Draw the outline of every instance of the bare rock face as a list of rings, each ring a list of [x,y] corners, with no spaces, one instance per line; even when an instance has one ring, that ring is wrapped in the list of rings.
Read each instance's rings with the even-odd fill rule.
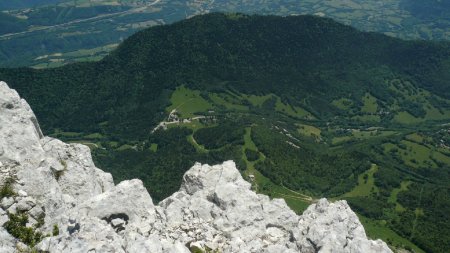
[[[0,141],[2,145],[0,147],[0,155],[4,161],[8,161],[21,163],[24,166],[36,166],[32,163],[40,162],[44,155],[44,152],[40,144],[40,140],[43,136],[36,119],[31,109],[25,100],[20,99],[20,98],[16,91],[9,89],[5,82],[0,82],[0,110],[1,114],[0,121]]]
[[[67,144],[55,139],[43,136],[36,119],[28,104],[4,83],[0,81],[0,187],[11,181],[15,195],[0,200],[0,226],[9,220],[7,213],[26,213],[29,217],[30,226],[43,219],[44,223],[37,229],[46,234],[56,234],[45,238],[35,248],[45,252],[118,252],[187,253],[193,250],[216,250],[223,253],[240,252],[265,252],[269,253],[290,252],[392,252],[383,241],[369,241],[360,222],[345,201],[330,203],[325,198],[312,205],[300,216],[296,215],[282,199],[272,199],[251,191],[251,185],[243,179],[232,160],[213,166],[196,163],[184,176],[180,190],[155,206],[149,194],[139,179],[124,181],[115,186],[111,175],[95,167],[88,147],[78,144]],[[4,229],[0,227],[0,252],[17,252],[18,247],[25,247]]]

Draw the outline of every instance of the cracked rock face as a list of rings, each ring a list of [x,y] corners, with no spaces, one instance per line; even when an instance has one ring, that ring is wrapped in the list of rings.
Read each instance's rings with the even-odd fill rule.
[[[290,252],[392,252],[384,242],[368,240],[360,222],[345,201],[330,203],[325,198],[312,205],[299,217],[280,199],[272,199],[251,191],[251,185],[243,179],[232,160],[213,166],[196,163],[184,176],[180,190],[156,206],[140,180],[134,179],[114,185],[111,175],[95,167],[88,147],[78,144],[67,144],[55,139],[43,136],[36,119],[28,104],[4,83],[0,81],[0,187],[10,180],[16,195],[0,199],[0,226],[9,219],[7,213],[25,212],[29,217],[29,225],[35,224],[43,217],[44,223],[38,230],[50,235],[56,226],[59,235],[45,238],[35,247],[39,250],[50,252],[118,252],[187,253],[194,249],[211,249],[220,252],[265,252],[269,253]],[[17,252],[17,245],[24,246],[4,229],[0,227],[0,252]]]

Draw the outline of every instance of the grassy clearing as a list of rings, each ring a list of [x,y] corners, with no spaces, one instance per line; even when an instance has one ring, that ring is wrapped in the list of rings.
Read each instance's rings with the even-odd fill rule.
[[[108,142],[108,145],[112,148],[118,148],[119,144],[119,142],[115,141],[112,141]]]
[[[69,138],[75,138],[80,137],[84,134],[83,133],[73,132],[64,132],[57,129],[56,129],[54,133],[50,135],[53,136],[57,136]]]
[[[153,152],[157,152],[158,146],[159,145],[155,143],[151,143],[150,148],[149,149]]]
[[[450,149],[445,148],[441,147],[439,147],[435,150],[438,152],[439,152],[444,155],[449,156],[450,156]]]
[[[375,186],[374,181],[374,176],[373,178],[374,173],[378,170],[378,166],[376,164],[372,164],[371,168],[367,171],[358,176],[358,185],[351,191],[343,195],[343,197],[353,197],[368,196],[373,192],[378,192],[378,188]]]
[[[134,149],[132,148],[134,147],[128,144],[125,144],[116,149],[118,151],[122,151],[130,149]]]
[[[119,44],[111,44],[103,46],[89,49],[83,49],[66,53],[62,54],[63,57],[74,57],[91,56],[101,53],[105,53],[105,54],[115,49],[118,45]]]
[[[342,110],[348,110],[352,107],[353,103],[353,101],[349,99],[345,98],[339,98],[341,99],[333,100],[331,104]]]
[[[403,191],[407,191],[408,190],[408,186],[411,184],[411,181],[403,181],[400,187],[393,190],[388,200],[389,203],[393,203],[396,204],[395,210],[399,212],[401,212],[405,210],[405,208],[400,204],[397,201],[398,194]]]
[[[182,118],[188,118],[200,113],[204,113],[215,108],[223,108],[227,110],[244,112],[249,111],[248,103],[249,103],[256,107],[261,106],[266,101],[275,96],[272,94],[262,96],[241,94],[236,94],[231,92],[219,93],[208,93],[208,98],[206,99],[201,96],[201,92],[196,90],[192,90],[183,86],[179,86],[172,94],[171,99],[170,97],[171,105],[166,109],[167,113],[175,109],[177,110]],[[282,103],[280,98],[276,96],[277,100],[275,106],[275,110],[292,117],[301,118],[313,118],[313,116],[306,110],[300,107]]]
[[[87,146],[91,149],[89,150],[93,150],[99,147],[99,145],[95,143],[80,143]]]
[[[414,117],[414,116],[409,113],[405,111],[401,111],[403,112],[399,112],[395,115],[393,120],[398,123],[405,124],[414,124],[419,123],[424,121],[424,119]]]
[[[352,139],[352,137],[350,136],[342,136],[338,137],[333,137],[331,143],[333,144],[331,145],[336,145],[351,141]]]
[[[439,166],[434,160],[446,164],[450,164],[450,157],[440,152],[436,148],[423,145],[413,142],[409,140],[402,140],[399,144],[387,143],[383,145],[386,153],[392,153],[400,157],[404,162],[408,166],[414,168],[439,168]],[[413,135],[409,135],[409,138],[418,138]]]
[[[299,128],[297,130],[299,133],[306,136],[315,137],[317,138],[321,136],[321,130],[318,128],[314,126],[303,124],[298,124]]]
[[[433,106],[429,104],[426,104],[424,107],[426,114],[425,119],[428,120],[437,120],[445,118],[446,115],[441,113],[438,109]]]
[[[69,140],[65,142],[69,143],[78,144],[82,144],[87,146],[92,150],[97,148],[102,147],[100,142],[92,142],[92,140],[80,139],[76,139],[78,140]]]
[[[82,138],[89,139],[102,139],[105,137],[102,134],[98,133],[91,133],[93,134],[86,135]]]
[[[436,108],[430,105],[429,107],[427,106],[425,107],[426,113],[425,120],[441,120],[450,119],[450,110],[444,110],[442,114],[437,108]]]
[[[287,114],[293,116],[297,116],[297,114],[294,110],[290,105],[287,105],[281,102],[281,100],[278,96],[275,106],[275,108],[276,110]]]
[[[432,158],[445,164],[450,164],[450,157],[439,152],[435,151],[433,151],[431,156]]]
[[[251,127],[247,127],[245,130],[244,141],[244,149],[248,149],[256,151],[258,150],[251,137]]]
[[[364,104],[362,108],[361,109],[362,112],[367,113],[376,113],[378,109],[377,99],[370,94],[371,93],[366,93],[362,100]]]
[[[400,145],[389,143],[383,145],[384,149],[385,149],[385,153],[393,153],[401,158],[406,165],[413,168],[418,168],[424,166],[433,168],[437,167],[435,163],[430,161],[429,156],[431,154],[429,149],[425,146],[408,141],[402,141]]]
[[[380,130],[366,131],[365,131],[356,130],[352,131],[353,138],[354,137],[358,139],[366,139],[376,137],[385,137],[390,136],[396,134],[396,132],[394,131],[378,131]]]
[[[263,175],[258,171],[254,167],[254,162],[248,162],[247,170],[245,172],[245,176],[253,175],[255,179],[253,183],[256,192],[266,195],[272,198],[281,198],[285,200],[287,204],[292,210],[298,214],[302,214],[307,207],[312,203],[312,199],[300,193],[293,192],[286,188],[275,184],[269,179]]]
[[[52,61],[44,63],[37,64],[30,67],[37,69],[52,68],[62,67],[61,66],[65,65],[64,59],[58,59],[58,61]]]
[[[111,44],[103,46],[89,49],[82,49],[75,51],[68,52],[62,53],[56,53],[49,55],[38,56],[35,60],[37,64],[34,64],[32,67],[37,69],[58,67],[72,62],[94,61],[98,61],[103,58],[118,46],[118,44]],[[39,62],[43,60],[46,62]],[[66,34],[70,36],[72,34]]]
[[[433,168],[437,167],[435,163],[430,161],[431,154],[431,150],[427,147],[413,142],[407,141],[402,141],[401,143],[407,146],[405,151],[402,155],[404,160],[407,165],[412,167],[416,167],[416,168],[421,166],[426,167],[430,167],[430,164]]]
[[[398,132],[392,131],[381,131],[377,130],[367,131],[363,131],[356,129],[355,129],[351,131],[350,135],[335,137],[332,138],[332,145],[336,145],[351,141],[361,141],[366,140],[372,138],[383,137],[387,137],[395,134]]]
[[[193,134],[187,136],[187,141],[192,144],[195,148],[197,152],[204,153],[210,152],[202,145],[198,144],[194,137],[193,138]]]
[[[275,110],[285,114],[293,117],[300,118],[312,117],[312,115],[307,111],[300,107],[294,106],[290,106],[292,105],[282,103],[280,98],[278,96],[277,99],[275,106]]]
[[[450,110],[445,110],[442,112],[432,105],[430,101],[435,100],[444,100],[433,95],[429,92],[420,88],[415,87],[409,82],[396,79],[391,81],[390,89],[394,91],[399,93],[404,99],[421,104],[426,112],[426,115],[422,118],[417,118],[405,111],[398,112],[394,117],[394,121],[404,124],[410,124],[419,123],[428,120],[444,120],[450,118]],[[395,106],[391,109],[399,109],[398,106]]]
[[[272,94],[267,95],[263,96],[249,95],[242,94],[242,97],[249,101],[253,106],[262,106],[262,104],[273,96]]]
[[[196,120],[194,120],[188,123],[179,123],[169,124],[168,123],[167,128],[180,127],[185,127],[193,130],[194,131],[205,127],[205,125],[200,122]]]
[[[241,104],[243,102],[236,100],[238,99],[234,98],[227,94],[222,94],[210,93],[209,96],[212,101],[217,105],[222,106],[229,110],[242,111],[248,111],[249,109],[248,107]]]
[[[32,68],[39,69],[43,69],[48,67],[48,63],[41,63],[39,64],[33,65]]]
[[[425,138],[417,133],[412,133],[414,134],[410,134],[406,136],[406,139],[417,143],[423,143],[424,139]]]
[[[379,115],[360,115],[352,117],[353,120],[364,122],[381,122],[381,119]]]
[[[171,104],[167,109],[168,113],[169,112],[176,108],[182,118],[187,118],[194,117],[196,113],[206,112],[214,107],[200,95],[200,91],[193,90],[189,89],[184,86],[178,86],[170,98]]]
[[[411,248],[418,253],[426,253],[414,244],[408,240],[402,237],[392,230],[386,226],[385,221],[377,221],[358,215],[359,219],[363,225],[369,238],[374,239],[380,239],[386,242],[390,245],[396,248],[404,248],[407,246]]]

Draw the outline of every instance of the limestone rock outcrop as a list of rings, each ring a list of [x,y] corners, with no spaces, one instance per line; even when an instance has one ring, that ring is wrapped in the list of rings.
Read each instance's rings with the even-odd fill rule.
[[[323,199],[312,205],[300,216],[295,214],[282,199],[275,199],[253,192],[250,184],[243,179],[232,160],[213,166],[196,163],[184,176],[180,190],[156,206],[140,180],[130,180],[114,185],[111,175],[95,167],[88,147],[78,144],[67,144],[53,138],[43,136],[37,120],[28,104],[3,82],[0,82],[0,187],[10,184],[15,194],[0,199],[0,252],[15,252],[26,246],[7,232],[3,226],[10,218],[8,213],[24,213],[29,217],[27,226],[33,226],[47,236],[34,248],[44,252],[115,252],[188,253],[195,249],[204,252],[265,252],[269,253],[290,252],[391,252],[384,242],[367,239],[364,229],[356,216],[344,200],[333,203]]]

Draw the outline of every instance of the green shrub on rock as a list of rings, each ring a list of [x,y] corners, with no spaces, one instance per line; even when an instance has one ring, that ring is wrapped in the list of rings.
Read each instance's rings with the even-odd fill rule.
[[[28,222],[28,218],[27,214],[21,213],[23,214],[16,214],[8,213],[9,219],[4,225],[5,228],[8,232],[10,234],[22,242],[31,247],[33,247],[42,240],[43,236],[41,232],[36,231],[34,227],[27,227],[26,225]]]

